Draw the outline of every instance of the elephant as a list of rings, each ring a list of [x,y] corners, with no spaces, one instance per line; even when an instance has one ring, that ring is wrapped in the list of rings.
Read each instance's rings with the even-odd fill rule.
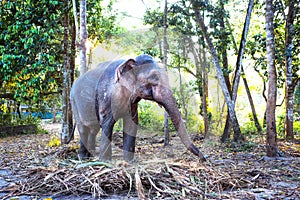
[[[80,147],[78,153],[79,159],[84,159],[89,157],[95,153],[95,143],[97,134],[101,127],[102,131],[100,138],[100,148],[99,159],[105,161],[110,161],[112,158],[112,148],[111,143],[114,124],[120,119],[123,118],[123,156],[125,161],[133,161],[134,157],[138,120],[138,104],[141,99],[153,101],[164,107],[170,118],[182,142],[189,151],[198,156],[201,161],[205,161],[205,157],[192,142],[188,134],[186,129],[175,99],[170,88],[166,71],[158,65],[150,55],[142,54],[133,59],[112,61],[100,63],[96,68],[88,71],[77,79],[72,86],[70,94],[71,105],[76,124],[80,137]]]

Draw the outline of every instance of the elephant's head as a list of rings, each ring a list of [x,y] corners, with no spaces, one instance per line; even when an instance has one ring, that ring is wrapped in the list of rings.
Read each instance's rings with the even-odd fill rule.
[[[131,104],[137,104],[141,99],[150,100],[156,102],[160,105],[164,107],[168,114],[181,140],[186,147],[188,149],[194,154],[200,157],[200,159],[204,161],[205,159],[203,155],[199,150],[192,142],[187,132],[183,121],[174,97],[171,90],[168,82],[168,78],[164,69],[160,68],[150,55],[140,55],[134,60],[131,59],[124,63],[128,63],[128,69],[124,71],[131,69],[126,79],[133,79],[135,80],[130,80],[130,84],[126,83],[126,87],[130,86],[131,95],[130,100]],[[117,78],[121,76],[118,74]]]

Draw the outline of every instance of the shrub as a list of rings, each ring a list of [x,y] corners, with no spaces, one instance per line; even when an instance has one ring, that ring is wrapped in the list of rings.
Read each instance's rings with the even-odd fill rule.
[[[143,128],[143,129],[156,130],[163,130],[163,111],[159,108],[152,102],[144,101],[142,100],[139,104],[138,112],[139,118],[139,126]]]
[[[294,134],[296,138],[300,139],[300,121],[294,121]]]

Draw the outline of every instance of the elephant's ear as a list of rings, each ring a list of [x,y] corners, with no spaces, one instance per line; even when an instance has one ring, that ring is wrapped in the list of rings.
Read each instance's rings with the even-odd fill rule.
[[[122,76],[127,72],[130,70],[134,69],[133,68],[136,64],[135,60],[134,59],[130,59],[124,62],[120,65],[117,68],[115,74],[115,82],[118,82],[121,76]]]

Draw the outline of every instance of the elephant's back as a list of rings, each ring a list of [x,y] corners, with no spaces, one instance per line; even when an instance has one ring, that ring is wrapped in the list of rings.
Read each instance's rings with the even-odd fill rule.
[[[108,82],[112,79],[114,78],[114,76],[116,69],[124,60],[118,60],[116,61],[109,61],[100,63],[97,67],[93,69],[88,71],[83,75],[78,78],[74,83],[72,87],[73,90],[80,90],[87,89],[88,86],[88,90],[95,90],[96,85],[99,81]]]
[[[97,67],[93,69],[88,71],[83,75],[78,78],[73,84],[71,91],[70,97],[73,109],[76,109],[77,114],[75,114],[75,118],[76,118],[83,124],[98,123],[96,112],[96,103],[95,105],[96,97],[96,88],[97,86],[108,91],[112,81],[114,81],[114,77],[115,71],[119,64],[125,61],[121,60],[116,61],[100,63]]]

